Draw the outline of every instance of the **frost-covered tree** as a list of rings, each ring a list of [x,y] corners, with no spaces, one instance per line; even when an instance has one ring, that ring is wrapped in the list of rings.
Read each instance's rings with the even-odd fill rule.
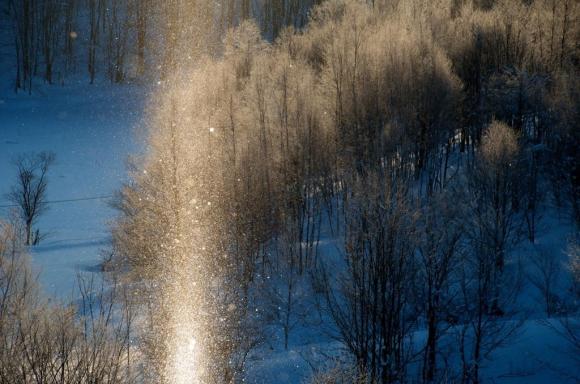
[[[485,254],[493,259],[493,266],[490,285],[494,298],[490,305],[489,310],[501,313],[499,299],[502,277],[507,253],[518,238],[519,221],[518,208],[519,198],[517,194],[518,174],[518,146],[517,137],[510,127],[503,123],[493,121],[485,131],[477,160],[473,170],[469,171],[467,184],[470,197],[468,203],[471,214],[467,214],[473,221],[469,223],[467,229],[474,245],[475,252]]]
[[[113,280],[111,284],[97,284],[94,280],[79,279],[81,298],[78,306],[50,303],[40,292],[37,276],[32,273],[29,257],[20,238],[18,225],[0,222],[0,381],[7,383],[110,383],[129,384],[140,380],[137,361],[133,356],[133,309],[129,292]]]

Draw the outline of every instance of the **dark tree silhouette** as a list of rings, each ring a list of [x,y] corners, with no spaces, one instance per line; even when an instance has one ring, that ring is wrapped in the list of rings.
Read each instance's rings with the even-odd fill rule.
[[[40,239],[39,231],[33,232],[33,227],[40,216],[48,207],[46,201],[48,181],[47,174],[50,167],[54,162],[56,156],[51,152],[43,152],[36,154],[22,155],[14,160],[14,164],[17,169],[17,179],[16,184],[9,193],[8,197],[18,208],[21,217],[25,225],[25,241],[26,245],[36,245]]]

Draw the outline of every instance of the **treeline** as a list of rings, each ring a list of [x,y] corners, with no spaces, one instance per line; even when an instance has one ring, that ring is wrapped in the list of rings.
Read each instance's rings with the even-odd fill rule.
[[[119,203],[122,215],[114,232],[118,267],[148,291],[146,305],[160,310],[148,320],[154,336],[146,355],[157,364],[153,376],[171,383],[171,360],[158,357],[171,355],[171,345],[160,346],[163,339],[173,339],[171,292],[202,292],[192,305],[203,309],[196,340],[204,340],[200,361],[207,383],[242,380],[247,353],[269,336],[260,331],[275,323],[282,330],[286,347],[293,327],[307,316],[306,299],[316,297],[325,316],[331,319],[363,382],[447,381],[479,383],[481,364],[518,329],[518,295],[527,265],[534,265],[543,279],[534,280],[543,294],[547,314],[575,318],[578,297],[557,297],[553,288],[555,256],[541,252],[519,261],[511,250],[522,240],[535,241],[543,211],[556,206],[578,223],[580,189],[578,147],[578,5],[572,1],[518,1],[476,2],[451,0],[428,3],[417,1],[329,1],[315,8],[305,30],[285,29],[272,45],[263,40],[257,25],[247,21],[224,37],[221,59],[200,59],[194,69],[179,72],[153,102],[149,154],[135,164],[133,182],[123,190]],[[341,257],[319,251],[322,230],[329,230],[339,240]],[[427,330],[424,344],[413,337],[418,329]]]
[[[25,90],[31,92],[34,78],[43,79],[47,84],[62,83],[73,74],[82,74],[92,84],[99,73],[115,83],[141,78],[146,75],[153,77],[166,76],[174,67],[176,50],[185,48],[190,55],[200,46],[214,45],[215,41],[219,41],[224,31],[238,24],[242,20],[252,18],[257,19],[265,36],[275,37],[285,25],[300,27],[306,22],[308,10],[316,0],[281,0],[261,2],[246,0],[231,0],[220,2],[175,0],[162,2],[143,0],[8,0],[1,10],[6,13],[12,34],[11,39],[5,42],[13,46],[15,70],[14,91]],[[196,29],[203,29],[203,33],[194,33]]]

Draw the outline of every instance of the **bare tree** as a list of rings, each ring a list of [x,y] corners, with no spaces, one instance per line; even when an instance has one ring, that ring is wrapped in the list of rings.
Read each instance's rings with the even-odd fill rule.
[[[457,282],[453,280],[453,272],[457,267],[460,255],[463,228],[460,219],[460,212],[454,204],[458,197],[450,193],[442,193],[432,197],[424,211],[420,223],[421,228],[419,245],[417,250],[419,257],[419,280],[424,283],[418,286],[424,301],[423,305],[427,327],[427,339],[424,351],[423,370],[423,379],[427,382],[431,382],[436,379],[439,350],[439,341],[449,327],[445,320],[455,317],[453,302],[455,296],[452,287]]]
[[[44,213],[48,207],[46,202],[48,181],[47,176],[50,167],[54,162],[55,158],[55,154],[51,152],[42,152],[23,155],[14,160],[14,164],[17,170],[17,179],[16,184],[9,193],[8,197],[18,208],[21,218],[25,224],[25,241],[26,245],[35,245],[39,242],[40,238],[39,232],[33,233],[33,227],[42,213]]]
[[[459,353],[462,365],[462,381],[469,383],[479,383],[481,379],[480,367],[493,351],[500,347],[515,334],[522,321],[506,321],[515,315],[517,298],[521,285],[521,269],[518,263],[508,258],[510,248],[518,238],[518,224],[516,176],[516,162],[519,149],[516,136],[510,127],[503,123],[493,121],[483,134],[481,146],[474,167],[468,171],[466,190],[467,194],[457,202],[465,201],[463,216],[465,221],[463,225],[469,249],[465,252],[459,263],[458,306],[457,320],[461,325],[457,327]],[[506,260],[510,261],[508,269]]]
[[[40,11],[41,23],[41,32],[40,30],[42,44],[40,48],[42,52],[45,66],[44,78],[47,83],[52,84],[54,79],[54,72],[55,60],[59,53],[58,46],[61,28],[61,11],[60,2],[53,0],[44,0]]]
[[[147,35],[147,31],[149,27],[148,23],[151,16],[151,6],[149,0],[141,0],[134,2],[135,19],[137,39],[137,71],[139,75],[143,75],[145,71],[145,58]]]
[[[546,313],[549,318],[558,313],[558,309],[559,300],[556,294],[556,290],[558,282],[558,278],[561,272],[560,263],[557,257],[546,249],[538,248],[531,255],[531,260],[534,267],[533,273],[529,278],[533,285],[540,291]]]
[[[109,0],[105,21],[107,27],[106,54],[108,66],[107,70],[109,78],[112,83],[120,83],[124,81],[126,74],[125,61],[127,53],[127,44],[129,36],[129,29],[130,13],[129,6],[126,2],[118,0]]]
[[[490,289],[495,292],[494,297],[498,298],[505,261],[505,255],[518,238],[519,220],[518,212],[519,196],[517,196],[517,180],[516,163],[519,150],[517,137],[510,127],[503,123],[495,121],[490,124],[485,132],[482,141],[481,149],[475,166],[468,176],[468,190],[471,195],[468,199],[471,210],[469,217],[474,220],[470,225],[470,235],[473,241],[477,243],[477,249],[486,254],[493,255],[495,261],[491,276]],[[491,309],[501,314],[499,303],[494,299]]]
[[[38,7],[36,0],[10,0],[8,8],[13,23],[14,37],[16,53],[16,71],[17,69],[16,77],[15,90],[26,89],[31,93],[32,89],[32,80],[34,73],[34,68],[37,58],[38,44],[36,22]]]
[[[97,56],[97,48],[99,44],[100,33],[100,27],[103,22],[101,8],[104,1],[100,0],[88,0],[87,3],[89,18],[89,32],[88,55],[88,70],[91,84],[93,84],[96,76]]]
[[[66,70],[68,71],[72,68],[74,61],[74,42],[78,36],[77,30],[75,32],[76,17],[78,5],[76,0],[66,0],[63,13],[64,13],[64,51],[66,66]]]
[[[462,369],[462,382],[476,384],[481,382],[481,367],[485,360],[489,360],[492,353],[504,345],[516,335],[524,320],[515,318],[517,298],[521,285],[521,276],[519,267],[510,270],[509,279],[506,273],[502,274],[505,281],[501,286],[501,290],[496,290],[496,255],[484,245],[472,242],[473,247],[466,253],[459,264],[460,269],[458,309],[457,314],[460,325],[455,328],[458,340],[459,353]],[[500,319],[496,306],[500,300],[503,306]]]
[[[394,177],[382,178],[376,175],[354,181],[345,194],[346,213],[345,242],[345,270],[331,278],[329,273],[322,269],[318,288],[325,296],[327,309],[339,332],[338,339],[348,348],[361,372],[366,374],[370,382],[391,383],[403,381],[407,374],[407,369],[411,356],[410,337],[417,318],[412,301],[412,286],[416,276],[416,267],[413,256],[414,222],[415,217],[404,180]]]

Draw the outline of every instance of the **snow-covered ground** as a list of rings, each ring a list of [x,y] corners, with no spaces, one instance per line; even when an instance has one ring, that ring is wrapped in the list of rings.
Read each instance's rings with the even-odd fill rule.
[[[106,249],[110,238],[108,224],[115,214],[108,204],[109,198],[126,178],[126,160],[129,155],[139,150],[142,136],[139,122],[146,100],[145,92],[142,87],[129,85],[119,86],[102,85],[93,87],[84,81],[63,86],[38,86],[33,95],[14,93],[10,88],[9,81],[2,81],[0,95],[0,207],[0,217],[6,217],[11,209],[5,195],[15,182],[16,172],[10,161],[16,156],[30,152],[53,151],[56,155],[56,161],[49,172],[48,201],[58,201],[49,205],[49,209],[40,219],[37,226],[48,237],[32,250],[34,265],[40,273],[40,281],[46,292],[64,298],[69,297],[74,289],[77,272],[98,270],[102,250]],[[61,200],[92,199],[62,202]]]
[[[494,352],[490,359],[483,362],[481,375],[484,383],[505,384],[571,384],[578,383],[580,368],[576,365],[579,357],[574,355],[574,350],[567,345],[563,337],[548,326],[560,327],[560,323],[556,319],[548,323],[530,320],[523,324],[517,336],[511,339],[506,345]],[[313,374],[315,365],[320,364],[317,369],[325,367],[334,369],[332,357],[345,350],[338,342],[324,341],[301,344],[300,337],[293,337],[293,345],[287,350],[268,347],[260,351],[261,358],[248,359],[247,383],[303,383]],[[421,331],[415,335],[417,342],[425,337]],[[420,382],[419,375],[416,382]],[[323,339],[325,335],[319,335]]]

